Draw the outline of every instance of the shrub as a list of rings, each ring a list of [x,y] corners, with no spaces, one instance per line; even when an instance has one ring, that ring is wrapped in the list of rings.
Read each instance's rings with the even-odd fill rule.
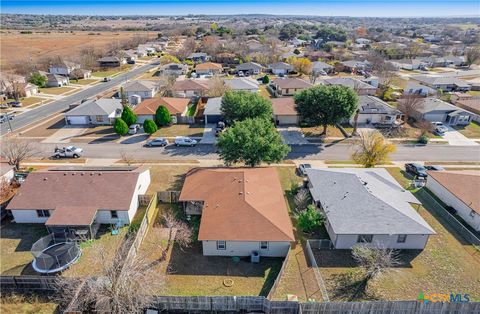
[[[133,111],[130,107],[127,106],[123,108],[123,113],[122,111],[121,119],[129,126],[137,122],[137,117]]]
[[[150,119],[146,119],[144,122],[143,126],[145,133],[150,134],[151,134],[155,133],[158,129],[157,125],[156,124],[153,120]]]
[[[320,227],[323,222],[324,222],[324,218],[323,214],[316,209],[314,205],[309,205],[306,210],[301,212],[298,216],[298,225],[304,232],[309,233],[313,232],[316,228]]]
[[[265,84],[269,84],[270,80],[268,76],[269,75],[265,75],[262,79],[262,83]]]
[[[126,135],[128,132],[128,125],[120,118],[116,118],[114,124],[114,129],[116,133],[122,136]]]
[[[423,144],[428,144],[429,140],[429,137],[426,135],[422,135],[418,138],[417,142],[418,140],[418,143]]]
[[[156,111],[155,116],[155,121],[157,125],[157,126],[162,127],[160,126],[165,126],[170,124],[172,120],[171,115],[167,108],[164,106],[159,106]]]

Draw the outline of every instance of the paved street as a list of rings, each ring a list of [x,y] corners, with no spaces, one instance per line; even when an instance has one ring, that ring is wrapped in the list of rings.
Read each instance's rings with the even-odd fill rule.
[[[119,144],[115,143],[83,144],[76,144],[84,149],[84,158],[115,158],[120,159],[123,152],[136,159],[153,160],[190,159],[217,159],[218,155],[216,154],[214,145],[204,145],[200,144],[195,147],[177,147],[170,145],[165,148],[156,147],[152,148],[147,148],[143,147],[145,137],[139,136],[137,137],[132,137]],[[426,161],[480,161],[480,146],[459,146],[437,145],[428,145],[430,146],[397,145],[397,150],[391,157],[392,160]],[[335,144],[319,145],[309,144],[307,145],[291,145],[292,150],[286,159],[325,160],[349,160],[352,152],[351,145],[345,144]],[[40,155],[44,158],[51,155],[56,144],[39,144]]]
[[[68,97],[34,109],[17,116],[10,122],[12,129],[15,130],[46,118],[57,112],[67,109],[69,105],[82,100],[83,99],[91,97],[108,90],[116,86],[157,66],[157,64],[150,63],[139,67],[131,71],[124,73],[112,78],[111,82],[102,82]],[[2,135],[6,134],[9,126],[7,122],[0,125],[0,130]]]

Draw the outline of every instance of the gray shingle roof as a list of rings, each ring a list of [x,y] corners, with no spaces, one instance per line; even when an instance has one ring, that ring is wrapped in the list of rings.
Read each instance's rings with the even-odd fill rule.
[[[259,84],[255,81],[251,79],[245,78],[233,78],[235,79],[226,80],[224,81],[226,86],[227,86],[233,90],[248,90],[257,89],[259,88]]]
[[[358,107],[360,110],[360,114],[364,113],[365,114],[400,114],[400,111],[390,106],[385,102],[378,98],[373,96],[363,95],[358,97],[359,98]]]
[[[368,169],[353,169],[343,168],[341,169],[307,169],[307,175],[312,186],[310,191],[315,201],[319,201],[324,209],[329,222],[335,234],[434,234],[435,232],[428,224],[412,207],[410,203],[421,204],[410,192],[403,189],[384,168]]]
[[[260,64],[253,62],[245,62],[247,63],[239,64],[236,68],[236,70],[240,71],[249,70],[260,70],[263,68]]]
[[[357,88],[362,89],[375,89],[375,87],[359,80],[355,78],[351,78],[347,77],[345,78],[336,78],[324,79],[323,81],[329,85],[340,85],[349,87],[353,89]]]
[[[217,97],[215,98],[209,98],[205,107],[204,111],[204,115],[220,115],[221,113],[221,109],[222,97]]]
[[[145,91],[149,92],[153,90],[158,86],[158,82],[145,80],[139,81],[141,80],[134,80],[136,81],[131,81],[125,84],[124,87],[124,91],[126,92],[130,92]]]
[[[97,100],[93,100],[87,101],[83,103],[71,110],[66,113],[66,116],[99,115],[109,115],[117,109],[121,111],[123,107],[120,99],[99,99]]]

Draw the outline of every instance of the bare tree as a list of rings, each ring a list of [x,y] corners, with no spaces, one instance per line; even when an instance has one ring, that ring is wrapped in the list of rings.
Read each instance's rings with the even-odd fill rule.
[[[1,178],[0,181],[0,202],[2,203],[8,200],[9,198],[13,193],[14,189],[14,185],[4,178]]]
[[[409,120],[422,105],[422,98],[420,95],[416,94],[406,94],[401,100],[400,98],[398,108],[405,116],[405,121],[409,121]]]
[[[353,121],[353,129],[351,135],[352,136],[358,136],[358,120],[360,111],[358,108],[355,112],[355,113]]]
[[[209,97],[221,97],[229,89],[227,85],[225,85],[223,78],[217,75],[216,75],[210,80],[208,93]]]
[[[134,159],[133,156],[125,151],[122,150],[120,153],[121,159],[122,162],[127,164],[129,166],[133,163]]]
[[[469,68],[472,66],[470,65],[477,63],[480,59],[480,48],[476,48],[472,47],[465,50],[465,61]]]
[[[75,69],[70,73],[70,77],[78,82],[78,80],[83,78],[83,70],[78,68],[76,69]]]
[[[5,77],[6,81],[6,90],[10,95],[13,98],[17,101],[19,101],[20,97],[24,97],[24,88],[25,84],[22,79],[21,79],[16,75],[12,73],[8,73]]]
[[[166,246],[162,246],[160,248],[162,252],[160,262],[165,260],[167,256],[169,250],[174,242],[181,248],[186,248],[191,245],[193,236],[192,231],[186,223],[181,220],[177,219],[171,210],[166,210],[162,217],[162,225],[168,229],[168,237],[166,242]]]
[[[111,248],[107,248],[102,244],[94,244],[93,250],[96,257],[93,262],[98,270],[96,277],[87,277],[79,278],[75,273],[74,269],[69,270],[75,278],[70,277],[58,276],[57,283],[58,296],[61,303],[68,304],[74,298],[72,310],[86,312],[115,313],[144,313],[145,308],[153,304],[155,295],[160,294],[165,282],[164,274],[151,266],[151,262],[139,251],[134,258],[127,258],[130,249],[135,239],[135,234],[130,234],[120,246],[112,259]]]
[[[35,143],[26,139],[22,139],[17,136],[7,136],[2,139],[1,148],[1,156],[7,160],[9,164],[15,166],[15,170],[19,170],[21,162],[35,155],[37,151]]]
[[[183,60],[185,59],[191,54],[195,51],[196,47],[196,43],[194,38],[187,38],[184,42],[182,48],[181,48],[176,52],[176,56],[180,59]]]
[[[398,255],[396,251],[390,249],[386,249],[379,246],[370,247],[362,244],[357,245],[353,246],[352,251],[352,256],[360,265],[363,270],[365,275],[364,279],[368,284],[368,281],[377,277],[385,273],[391,268],[396,266],[400,264]]]

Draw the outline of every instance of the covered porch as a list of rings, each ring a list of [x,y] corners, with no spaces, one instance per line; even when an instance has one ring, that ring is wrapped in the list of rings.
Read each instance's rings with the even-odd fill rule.
[[[96,222],[97,208],[80,206],[63,206],[55,208],[55,209],[50,217],[45,224],[49,233],[59,238],[74,238],[81,241],[89,240],[95,238],[97,232],[100,227],[100,223]]]

